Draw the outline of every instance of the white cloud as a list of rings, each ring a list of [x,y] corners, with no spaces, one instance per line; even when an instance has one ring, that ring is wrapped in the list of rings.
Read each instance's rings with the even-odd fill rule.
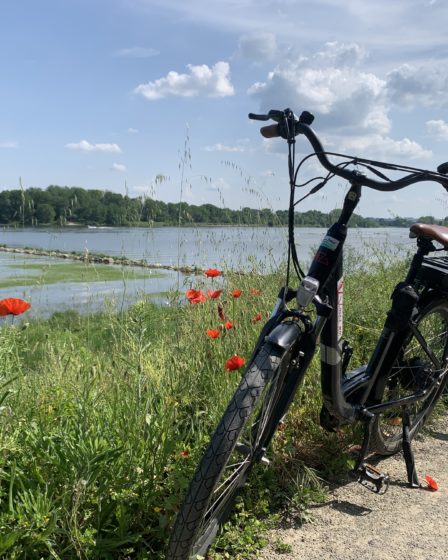
[[[411,138],[395,139],[390,136],[391,124],[389,114],[394,104],[407,107],[419,101],[424,105],[443,105],[448,102],[448,81],[443,91],[445,76],[434,68],[419,72],[412,68],[403,66],[389,73],[384,79],[375,73],[365,71],[363,65],[367,54],[356,44],[327,43],[324,48],[311,55],[305,56],[290,55],[269,74],[264,82],[253,84],[248,93],[259,99],[262,110],[287,107],[294,101],[294,107],[309,110],[316,114],[320,129],[328,136],[323,145],[328,148],[333,145],[335,151],[386,159],[396,158],[404,160],[429,158],[433,153]],[[448,138],[448,124],[443,121],[427,121],[427,131],[439,138]],[[275,152],[277,147],[265,142],[266,150]],[[424,84],[426,80],[432,85],[433,91]]]
[[[322,127],[337,128],[360,128],[377,132],[388,133],[390,126],[386,104],[386,82],[374,74],[362,71],[359,67],[365,56],[364,50],[355,44],[327,43],[323,49],[310,56],[298,56],[297,53],[292,53],[268,75],[266,81],[254,83],[247,92],[259,99],[262,109],[281,108],[289,106],[293,100],[295,107],[306,109],[319,114],[319,121]]]
[[[6,141],[4,142],[0,142],[0,150],[1,148],[8,149],[13,149],[18,148],[18,142],[16,141]]]
[[[114,171],[124,173],[122,172],[126,172],[127,169],[125,165],[124,164],[114,163],[113,164],[111,168]]]
[[[436,106],[441,107],[448,107],[448,75],[446,71],[446,66],[439,63],[438,65],[430,64],[421,67],[417,67],[406,64],[401,65],[400,67],[388,73],[386,78],[388,94],[391,102],[401,107],[409,109],[420,106],[432,107]]]
[[[230,146],[224,145],[220,143],[217,143],[217,144],[206,146],[203,148],[205,151],[212,152],[218,151],[219,152],[242,152],[246,151],[245,147],[243,146]]]
[[[101,143],[96,144],[92,144],[85,140],[82,140],[78,143],[69,143],[64,146],[68,149],[89,152],[100,152],[121,153],[121,148],[117,144]]]
[[[182,21],[186,26],[192,21],[194,25],[203,24],[228,31],[249,34],[265,31],[268,24],[270,29],[278,30],[278,37],[292,45],[311,45],[328,40],[329,35],[336,40],[345,41],[347,36],[353,40],[375,48],[376,62],[383,61],[389,64],[393,57],[401,56],[404,51],[415,51],[421,48],[437,53],[437,48],[446,44],[446,22],[448,18],[448,3],[443,1],[436,2],[429,0],[377,0],[371,3],[364,0],[253,0],[214,0],[212,4],[207,0],[133,0],[133,5],[138,6],[151,17],[160,14],[172,16],[178,21]]]
[[[116,56],[128,58],[148,58],[156,56],[160,54],[160,53],[157,49],[145,47],[137,46],[136,47],[126,48],[121,49],[116,52]]]
[[[430,120],[426,122],[426,127],[429,134],[433,136],[438,140],[448,140],[448,123],[442,120]]]
[[[129,128],[128,128],[127,132],[130,134],[135,134],[139,133],[139,130],[131,127]]]
[[[269,60],[273,58],[277,50],[276,38],[274,34],[265,32],[259,32],[241,36],[239,43],[239,54],[245,58],[256,62]]]
[[[220,97],[229,96],[234,94],[234,88],[229,79],[230,71],[230,67],[228,63],[220,61],[211,67],[205,65],[188,65],[189,74],[180,74],[175,71],[170,71],[166,76],[145,84],[141,84],[135,88],[134,92],[142,95],[149,100],[155,100],[170,96],[190,97],[202,95],[213,97]]]
[[[419,143],[407,138],[401,140],[397,140],[377,134],[371,134],[362,136],[347,138],[339,142],[339,145],[344,152],[356,150],[356,155],[364,155],[370,157],[379,157],[387,159],[395,158],[412,159],[424,159],[432,156],[432,151],[423,148]]]

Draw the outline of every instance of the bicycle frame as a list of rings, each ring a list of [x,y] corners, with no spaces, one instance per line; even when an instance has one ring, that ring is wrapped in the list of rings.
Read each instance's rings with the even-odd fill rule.
[[[265,432],[266,446],[291,403],[320,342],[321,372],[321,383],[323,398],[321,425],[332,432],[342,425],[362,420],[365,424],[367,433],[375,416],[389,409],[406,406],[411,403],[434,395],[435,381],[431,387],[400,399],[382,403],[381,382],[398,360],[404,343],[411,334],[415,336],[430,360],[439,369],[417,327],[412,321],[418,301],[422,303],[426,293],[431,292],[431,285],[418,295],[413,286],[425,255],[436,249],[429,240],[422,237],[418,239],[418,249],[404,283],[397,286],[393,294],[393,302],[380,337],[368,364],[345,374],[352,350],[342,336],[343,318],[343,249],[349,221],[360,200],[362,186],[386,192],[397,190],[420,181],[429,179],[441,183],[448,191],[448,180],[441,174],[443,166],[439,166],[437,173],[411,168],[402,168],[411,173],[396,181],[378,181],[357,170],[349,170],[343,165],[335,165],[330,162],[318,138],[310,127],[314,117],[305,111],[298,120],[290,109],[283,111],[272,111],[267,115],[249,115],[253,120],[275,120],[278,124],[262,127],[261,134],[268,138],[281,136],[287,140],[289,147],[288,164],[290,179],[289,240],[288,274],[285,287],[281,290],[271,318],[261,332],[253,354],[252,359],[265,339],[289,353],[290,366],[279,394],[275,411]],[[314,154],[330,175],[339,176],[349,181],[350,185],[339,219],[329,229],[313,259],[308,275],[304,275],[298,264],[294,241],[294,196],[297,174],[301,163],[295,171],[294,156],[295,137],[299,134],[304,135],[313,147]],[[303,281],[297,291],[288,286],[290,258]],[[372,172],[372,165],[392,169],[397,166],[351,157],[353,165],[361,161]],[[317,318],[314,324],[304,310],[312,300],[316,308]],[[298,309],[290,311],[285,304],[297,296]],[[316,192],[326,183],[328,177],[312,189],[309,194]],[[368,437],[363,448],[368,449]],[[377,173],[383,180],[384,175]]]
[[[410,323],[417,299],[409,302],[404,317],[401,308],[397,312],[397,302],[393,300],[392,308],[376,347],[368,364],[350,372],[345,373],[352,350],[343,337],[343,249],[349,221],[360,199],[361,186],[354,180],[345,198],[339,219],[328,231],[315,255],[309,270],[309,276],[319,279],[321,285],[314,301],[318,314],[313,324],[307,315],[298,311],[288,311],[284,303],[296,296],[296,291],[283,288],[271,318],[261,333],[259,341],[266,339],[292,353],[293,364],[285,381],[285,385],[276,408],[277,412],[268,430],[271,434],[289,407],[320,342],[321,373],[321,383],[325,415],[321,415],[321,424],[327,429],[332,431],[342,425],[360,420],[367,420],[383,411],[423,399],[429,394],[427,389],[403,399],[379,404],[374,391],[379,377],[386,374],[396,361],[404,341],[413,332],[418,334],[417,328]],[[419,271],[424,256],[434,249],[433,244],[421,240],[403,285],[411,288]],[[400,313],[398,324],[394,316]],[[425,345],[422,340],[424,349],[432,360]],[[304,327],[299,329],[300,321]]]

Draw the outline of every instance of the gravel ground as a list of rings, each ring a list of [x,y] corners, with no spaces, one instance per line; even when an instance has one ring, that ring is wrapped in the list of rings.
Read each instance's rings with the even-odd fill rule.
[[[313,521],[298,528],[291,522],[270,533],[270,546],[262,551],[262,560],[395,560],[399,559],[414,560],[440,560],[448,557],[448,416],[433,423],[430,434],[418,438],[413,445],[417,470],[420,480],[428,473],[438,482],[439,490],[435,492],[421,489],[409,489],[405,483],[407,479],[404,460],[401,454],[382,460],[378,465],[379,470],[390,474],[391,482],[388,492],[382,496],[369,491],[356,482],[348,482],[332,489],[327,503],[312,508]],[[285,543],[291,546],[291,551],[283,553],[276,551],[275,542]]]

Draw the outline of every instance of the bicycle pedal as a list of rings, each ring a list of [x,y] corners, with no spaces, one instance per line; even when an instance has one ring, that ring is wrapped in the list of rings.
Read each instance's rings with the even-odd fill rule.
[[[390,481],[389,475],[381,472],[371,465],[363,463],[358,469],[355,473],[357,480],[361,485],[375,493],[381,494],[385,494],[388,489]]]

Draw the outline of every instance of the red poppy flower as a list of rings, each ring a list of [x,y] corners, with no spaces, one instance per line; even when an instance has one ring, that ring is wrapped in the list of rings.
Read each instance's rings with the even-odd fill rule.
[[[190,289],[186,291],[186,298],[190,300],[198,296],[199,290],[191,289]]]
[[[219,318],[223,321],[225,320],[225,315],[223,306],[220,304],[218,304],[218,314]]]
[[[178,454],[182,457],[187,457],[191,454],[187,451],[183,451]]]
[[[15,298],[7,298],[9,299],[0,300],[0,316],[6,316],[11,314],[14,315],[19,315],[23,313],[28,310],[31,306],[31,304],[21,299]]]
[[[239,369],[245,365],[245,359],[237,355],[234,355],[234,356],[227,360],[225,365],[225,369],[228,371],[233,371]]]
[[[231,294],[234,298],[238,298],[242,295],[242,291],[237,289],[234,289]]]
[[[235,325],[235,323],[230,321],[226,321],[228,322],[224,323],[224,328],[228,330],[234,327]]]
[[[219,330],[213,329],[208,329],[206,332],[207,336],[210,338],[215,339],[219,337],[221,333]]]
[[[426,474],[425,479],[428,485],[427,488],[432,491],[437,491],[438,489],[438,485],[436,481],[429,475],[427,475]]]
[[[212,278],[217,277],[221,275],[221,273],[219,270],[212,268],[210,268],[204,273],[206,277]]]
[[[259,313],[257,314],[253,317],[251,321],[253,322],[251,323],[255,323],[261,320],[262,320],[262,315],[263,314]]]
[[[213,291],[209,289],[208,288],[208,293],[210,298],[213,299],[215,299],[219,297],[219,296],[222,292],[222,290],[219,290]]]
[[[201,290],[189,289],[186,293],[187,298],[191,304],[197,304],[201,302],[203,302],[207,300],[207,298],[203,292]]]
[[[255,295],[256,296],[261,295],[261,291],[255,288],[250,288],[250,291],[251,295]]]

